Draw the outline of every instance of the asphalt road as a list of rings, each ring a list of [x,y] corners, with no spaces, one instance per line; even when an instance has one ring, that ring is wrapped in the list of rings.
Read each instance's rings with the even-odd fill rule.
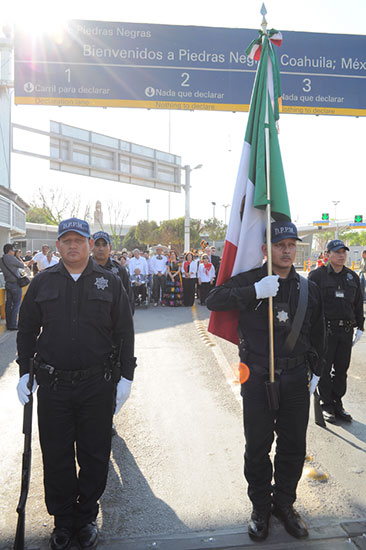
[[[207,310],[199,305],[195,308],[149,308],[135,313],[137,369],[131,397],[115,420],[118,435],[114,437],[108,484],[102,499],[99,518],[102,542],[165,535],[186,535],[202,532],[244,530],[251,509],[242,472],[244,444],[239,386],[235,383],[236,349],[232,345],[205,334],[208,316]],[[313,460],[308,466],[328,475],[327,481],[320,482],[304,476],[299,484],[297,508],[313,528],[366,517],[366,438],[365,413],[366,383],[364,359],[366,352],[366,336],[355,348],[349,375],[349,388],[344,403],[354,418],[352,424],[339,423],[323,429],[310,422],[308,434],[308,451]],[[15,512],[20,486],[20,470],[23,439],[21,434],[22,410],[15,392],[18,375],[15,359],[15,333],[6,333],[0,337],[1,459],[0,480],[0,548],[11,548],[17,518]],[[46,547],[52,524],[43,503],[42,467],[36,426],[34,422],[32,479],[27,509],[27,547]]]

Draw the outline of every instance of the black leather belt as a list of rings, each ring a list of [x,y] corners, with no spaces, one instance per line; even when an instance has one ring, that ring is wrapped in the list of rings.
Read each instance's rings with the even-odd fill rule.
[[[303,354],[293,357],[275,357],[275,369],[287,370],[303,364],[307,361],[307,354]],[[250,364],[252,363],[267,367],[269,363],[269,358],[261,355],[255,354],[251,352],[246,352],[246,360]]]
[[[106,365],[97,365],[90,367],[86,369],[76,370],[68,370],[58,369],[48,364],[40,362],[37,367],[37,373],[42,377],[49,377],[49,380],[76,381],[80,381],[85,380],[97,373],[102,372]]]
[[[327,320],[326,323],[328,328],[341,327],[353,327],[354,325],[354,323],[352,321],[348,320]]]

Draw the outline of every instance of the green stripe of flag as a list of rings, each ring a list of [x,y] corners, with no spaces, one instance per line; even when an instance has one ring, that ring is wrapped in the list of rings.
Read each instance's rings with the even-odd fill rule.
[[[252,96],[246,132],[245,141],[251,145],[251,152],[249,172],[249,179],[255,185],[254,206],[258,208],[265,208],[267,204],[266,173],[265,122],[267,85],[268,57],[269,54],[272,64],[275,105],[275,114],[273,111],[270,96],[268,101],[269,121],[269,134],[271,197],[271,213],[274,220],[291,220],[289,204],[277,132],[276,123],[278,116],[278,99],[281,95],[280,75],[277,58],[268,37],[264,35],[260,60]]]

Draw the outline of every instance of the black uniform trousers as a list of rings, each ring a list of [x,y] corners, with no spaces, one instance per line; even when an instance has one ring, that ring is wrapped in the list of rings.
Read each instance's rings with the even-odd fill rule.
[[[41,384],[38,390],[38,418],[40,441],[43,456],[44,472],[45,499],[48,512],[55,517],[55,526],[59,527],[78,528],[96,519],[98,512],[98,500],[103,493],[106,485],[111,446],[111,437],[112,421],[115,405],[115,384],[112,380],[106,381],[102,368],[100,372],[85,380],[76,382],[58,381],[56,386],[49,386]],[[77,473],[75,451],[79,469]]]
[[[296,490],[298,482],[301,476],[306,452],[306,433],[309,415],[309,408],[308,367],[304,364],[283,371],[275,377],[279,384],[280,406],[278,411],[269,410],[265,385],[265,381],[268,380],[268,368],[252,364],[250,368],[250,376],[246,383],[242,385],[241,392],[243,399],[244,431],[246,442],[244,458],[244,474],[248,484],[248,495],[254,506],[265,512],[269,512],[272,502],[281,507],[292,505],[296,498]],[[274,438],[274,433],[277,433],[276,448],[274,463],[274,485],[272,488],[273,466],[269,455]]]
[[[342,407],[341,399],[346,394],[346,389],[347,371],[350,365],[353,335],[353,329],[350,327],[336,327],[328,330],[327,337],[327,349],[325,357],[325,364],[318,385],[320,396],[324,405],[335,405],[335,407]]]
[[[202,282],[199,286],[198,284],[200,303],[201,305],[205,305],[207,297],[213,286],[210,282]]]
[[[197,278],[183,278],[183,300],[184,306],[189,306],[189,307],[193,306],[195,297],[195,290],[196,286]]]

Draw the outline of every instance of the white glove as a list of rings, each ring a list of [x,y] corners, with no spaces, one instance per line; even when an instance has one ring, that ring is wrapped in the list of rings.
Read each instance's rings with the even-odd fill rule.
[[[363,331],[360,329],[356,329],[352,344],[353,347],[360,339],[363,334]]]
[[[277,293],[279,288],[279,284],[278,280],[280,275],[271,275],[265,277],[259,281],[254,284],[257,299],[267,298],[271,296],[274,297]]]
[[[309,389],[310,396],[313,394],[317,386],[318,382],[320,378],[320,377],[314,374],[313,374],[310,382]]]
[[[128,380],[124,378],[121,378],[117,385],[116,394],[116,405],[114,413],[116,416],[120,410],[129,397],[131,392],[132,381]]]
[[[24,405],[29,402],[29,397],[30,393],[31,393],[28,387],[29,379],[29,373],[27,373],[22,376],[19,381],[17,387],[17,391],[19,400],[22,405]],[[32,392],[34,393],[38,385],[36,380],[34,377]]]

